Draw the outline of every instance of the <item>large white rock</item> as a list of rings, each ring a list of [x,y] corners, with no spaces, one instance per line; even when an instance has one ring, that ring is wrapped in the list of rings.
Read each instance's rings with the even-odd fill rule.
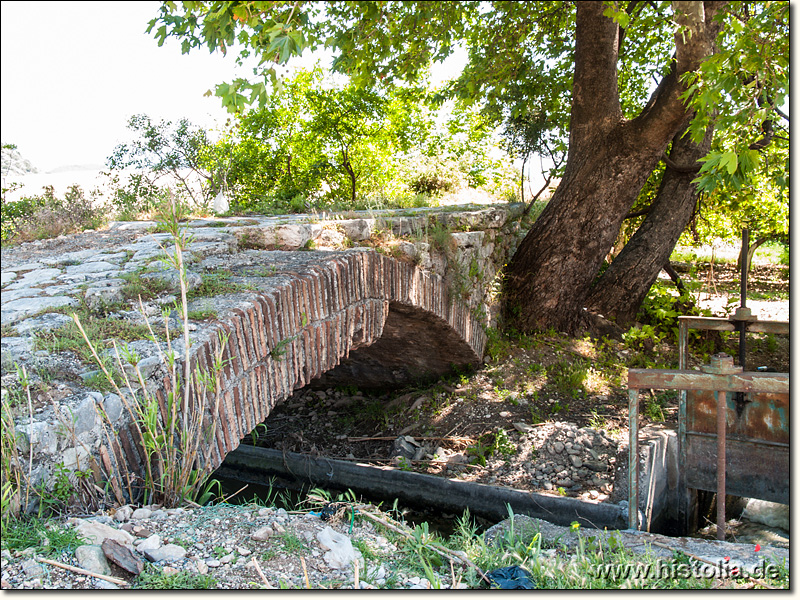
[[[100,545],[83,545],[75,548],[75,557],[80,567],[91,572],[106,576],[111,575],[111,570],[104,553]]]
[[[133,536],[127,532],[102,523],[80,519],[75,519],[76,524],[75,528],[78,533],[91,544],[101,546],[104,539],[112,539],[133,550]]]

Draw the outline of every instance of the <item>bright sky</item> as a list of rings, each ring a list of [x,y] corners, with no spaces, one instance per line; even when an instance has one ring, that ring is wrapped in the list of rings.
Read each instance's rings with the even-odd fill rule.
[[[235,66],[233,58],[197,50],[182,56],[178,44],[170,39],[161,49],[153,37],[145,33],[148,21],[157,15],[159,2],[48,2],[4,1],[0,4],[2,100],[2,142],[16,144],[21,154],[43,172],[69,165],[103,165],[117,144],[131,139],[125,123],[132,114],[143,113],[157,119],[177,120],[186,116],[192,123],[208,128],[224,123],[227,115],[218,98],[202,96],[216,84],[233,78]],[[240,75],[249,76],[252,71],[242,70]]]
[[[184,56],[176,40],[169,40],[160,49],[153,36],[145,33],[149,20],[157,15],[160,3],[156,1],[77,2],[17,1],[4,0],[1,4],[2,86],[2,143],[15,143],[20,153],[43,173],[66,166],[87,165],[102,167],[116,145],[132,138],[125,125],[132,114],[144,113],[155,119],[178,120],[185,117],[194,124],[211,130],[229,117],[217,97],[203,97],[206,91],[237,76],[252,77],[252,68],[236,68],[233,52],[226,57],[199,48]],[[434,69],[434,81],[459,70],[466,61],[466,52],[459,52],[453,59],[460,64],[454,72],[452,64]],[[304,56],[301,64],[311,66],[319,57]]]

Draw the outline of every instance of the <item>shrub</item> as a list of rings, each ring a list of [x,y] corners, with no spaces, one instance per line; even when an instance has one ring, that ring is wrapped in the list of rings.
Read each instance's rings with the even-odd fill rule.
[[[56,197],[53,186],[46,186],[42,194],[37,196],[25,197],[18,201],[6,202],[2,203],[2,241],[19,242],[51,238],[66,234],[89,229],[95,229],[102,225],[104,218],[102,210],[93,206],[93,197],[87,198],[79,185],[71,185],[63,198]]]

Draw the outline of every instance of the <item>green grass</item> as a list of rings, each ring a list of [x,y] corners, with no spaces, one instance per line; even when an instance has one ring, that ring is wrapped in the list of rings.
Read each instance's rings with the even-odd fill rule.
[[[293,532],[288,531],[280,534],[279,539],[285,552],[292,554],[296,554],[300,552],[308,550],[308,547],[304,540],[299,537]]]
[[[217,310],[194,310],[188,312],[188,318],[191,320],[212,320],[217,318],[218,314]]]
[[[114,340],[118,344],[146,339],[150,339],[150,333],[146,325],[134,324],[124,320],[108,318],[99,318],[85,311],[79,311],[78,315],[82,325],[89,339],[93,340],[102,349],[112,348]],[[50,353],[69,351],[73,352],[84,362],[90,363],[94,360],[90,349],[86,343],[76,324],[73,322],[59,328],[48,331],[35,332],[34,347],[38,350],[44,350]],[[159,335],[162,330],[154,327],[154,334]]]
[[[187,292],[187,298],[190,299],[201,297],[211,297],[224,294],[236,293],[243,290],[250,289],[246,286],[230,281],[231,276],[227,274],[203,274],[201,284],[197,287]]]
[[[167,282],[158,278],[148,278],[143,276],[148,272],[144,269],[140,269],[132,273],[121,274],[121,278],[127,283],[121,288],[121,293],[124,300],[128,301],[133,300],[137,301],[141,297],[142,301],[146,301],[158,297],[166,292],[170,291],[171,287]]]
[[[132,587],[134,589],[216,589],[217,581],[212,575],[202,575],[185,571],[179,571],[175,573],[165,574],[160,568],[147,564],[145,569],[135,580]]]
[[[77,547],[85,543],[82,537],[73,529],[62,526],[52,520],[29,517],[16,518],[10,515],[4,514],[2,518],[2,548],[14,551],[20,551],[33,547],[38,554],[55,555],[65,551],[73,551]]]

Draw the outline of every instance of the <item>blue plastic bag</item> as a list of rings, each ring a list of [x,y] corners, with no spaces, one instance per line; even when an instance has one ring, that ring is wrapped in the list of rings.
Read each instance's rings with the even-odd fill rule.
[[[529,572],[518,566],[510,566],[497,569],[485,574],[491,582],[491,589],[536,589],[536,586],[532,580]]]

